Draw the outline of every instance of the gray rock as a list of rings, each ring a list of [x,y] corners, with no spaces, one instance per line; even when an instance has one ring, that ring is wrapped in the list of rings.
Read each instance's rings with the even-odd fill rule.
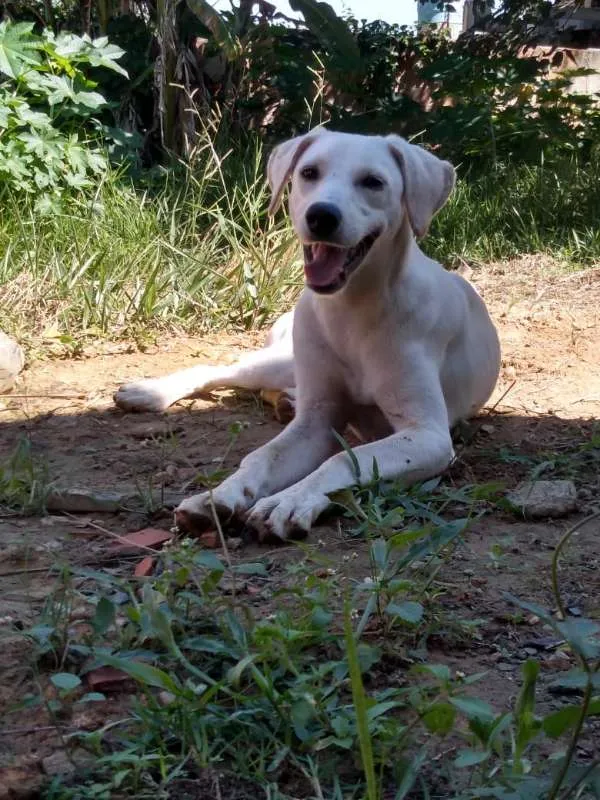
[[[531,482],[523,482],[512,492],[507,495],[508,501],[517,512],[528,518],[561,517],[575,511],[577,507],[577,491],[573,482],[569,480],[540,480]]]
[[[8,392],[14,385],[17,377],[24,365],[24,354],[22,349],[16,342],[1,331],[0,332],[0,393]]]
[[[95,490],[79,487],[60,487],[56,486],[49,491],[46,500],[46,508],[50,511],[64,511],[72,513],[113,513],[125,508],[138,508],[142,506],[144,498],[134,488],[129,488],[125,491]],[[165,491],[165,492],[156,491],[152,493],[151,501],[156,507],[175,508],[187,495],[183,493]]]
[[[86,489],[72,488],[68,489],[59,489],[51,490],[46,499],[46,506],[49,511],[65,511],[73,513],[100,512],[115,512],[121,509],[130,495],[122,493],[107,491],[94,491]]]

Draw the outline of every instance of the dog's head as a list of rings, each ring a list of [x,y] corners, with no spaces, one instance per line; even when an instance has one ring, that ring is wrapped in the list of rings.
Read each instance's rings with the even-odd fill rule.
[[[331,132],[321,128],[287,141],[275,148],[269,160],[268,177],[272,193],[270,214],[279,207],[286,184],[292,180],[289,207],[293,226],[304,247],[306,284],[314,291],[323,294],[331,294],[342,288],[353,273],[368,261],[380,238],[397,232],[406,213],[416,236],[424,236],[433,217],[446,202],[454,186],[455,174],[453,167],[420,147],[410,144],[399,136],[365,136]]]

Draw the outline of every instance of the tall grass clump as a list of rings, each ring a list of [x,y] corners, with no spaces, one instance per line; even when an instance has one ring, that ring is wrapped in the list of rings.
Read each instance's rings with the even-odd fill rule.
[[[6,327],[35,334],[51,327],[72,336],[83,333],[125,335],[137,327],[176,327],[199,331],[225,326],[240,328],[257,327],[292,302],[298,288],[298,250],[285,217],[272,224],[267,218],[268,192],[265,184],[261,144],[251,143],[243,153],[233,150],[216,153],[208,133],[188,163],[147,174],[140,185],[118,172],[108,171],[92,193],[82,194],[63,203],[61,213],[42,214],[28,198],[6,195],[0,209],[0,306]]]
[[[574,157],[548,165],[502,164],[489,172],[459,180],[451,200],[435,221],[425,247],[431,255],[450,265],[458,258],[487,262],[524,254],[545,253],[572,267],[586,266],[600,258],[600,231],[598,227],[598,209],[600,205],[600,158],[596,156],[583,166]]]

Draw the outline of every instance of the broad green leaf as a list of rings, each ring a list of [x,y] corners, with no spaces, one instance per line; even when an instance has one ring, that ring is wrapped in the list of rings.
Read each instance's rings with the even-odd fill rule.
[[[410,624],[416,625],[422,620],[424,612],[423,606],[420,603],[412,601],[404,601],[400,603],[391,602],[386,606],[385,611],[389,615],[397,617]]]
[[[106,632],[114,622],[116,611],[114,604],[107,597],[102,597],[97,604],[94,616],[92,620],[92,627],[97,634],[102,635],[106,633]]]
[[[378,538],[371,542],[370,552],[370,556],[373,563],[377,569],[377,571],[381,573],[385,569],[389,550],[389,548],[387,540],[383,538]]]
[[[312,624],[319,628],[323,628],[327,627],[334,617],[333,613],[327,610],[320,606],[316,606],[313,610],[311,614],[311,620]]]
[[[208,550],[201,552],[193,558],[196,566],[203,567],[212,571],[218,571],[223,572],[225,568],[223,562],[212,552]]]
[[[570,671],[560,678],[550,684],[550,688],[554,689],[570,691],[575,690],[584,690],[590,679],[594,690],[600,690],[600,673],[594,673],[589,675],[582,670],[575,669]]]
[[[124,51],[116,45],[109,43],[105,36],[92,41],[88,35],[81,37],[72,33],[64,32],[55,37],[51,34],[45,33],[46,43],[45,49],[55,58],[60,60],[62,64],[88,63],[92,66],[107,68],[128,78],[128,72],[115,62],[124,55]]]
[[[103,694],[98,692],[90,692],[81,697],[78,701],[78,703],[94,702],[98,702],[105,701],[107,697]]]
[[[483,722],[490,722],[494,720],[496,715],[491,707],[483,701],[475,698],[461,697],[451,697],[448,701],[469,719],[479,720]]]
[[[237,657],[237,653],[230,646],[220,639],[203,636],[195,636],[183,640],[180,644],[181,650],[190,650],[215,654],[219,654],[228,655],[232,657]]]
[[[11,78],[16,79],[32,66],[37,66],[42,62],[38,52],[40,44],[32,32],[34,23],[24,22],[14,23],[9,20],[5,20],[0,23],[0,72]]]
[[[448,734],[453,728],[456,716],[456,708],[447,702],[439,702],[429,709],[423,717],[423,722],[429,731],[443,736]]]
[[[558,622],[555,627],[569,644],[572,649],[584,658],[589,660],[598,658],[600,655],[600,625],[591,620],[585,619],[569,619]]]
[[[126,78],[129,78],[127,71],[115,61],[124,55],[125,51],[113,44],[107,44],[105,39],[101,40],[93,40],[92,47],[87,54],[90,65],[97,67],[102,67],[113,71],[121,75]],[[99,42],[104,42],[101,46]]]
[[[413,562],[422,559],[432,553],[439,552],[440,549],[453,541],[462,535],[471,521],[469,518],[459,518],[436,528],[427,536],[414,543],[403,556],[398,563],[398,570],[404,569]]]
[[[127,659],[106,654],[103,654],[98,656],[98,663],[113,667],[124,672],[141,684],[167,690],[175,694],[180,693],[180,687],[177,681],[171,677],[168,673],[153,666],[145,663],[127,660]]]
[[[581,716],[581,705],[571,705],[562,708],[546,716],[542,721],[542,728],[547,735],[553,738],[557,738],[563,734],[567,729],[574,726],[579,720]],[[588,707],[587,716],[594,716],[600,714],[600,696],[592,699]]]
[[[430,674],[439,680],[444,683],[449,683],[451,678],[450,668],[446,665],[440,664],[421,664],[411,667],[411,673],[426,673]]]
[[[459,768],[469,767],[477,765],[482,763],[490,757],[490,753],[487,751],[463,750],[458,755],[454,762],[454,765]]]
[[[311,733],[308,726],[315,717],[316,713],[314,706],[306,699],[300,699],[293,704],[290,710],[291,721],[296,735],[300,741],[305,742],[311,738]]]
[[[94,110],[105,107],[107,102],[103,96],[96,92],[85,92],[83,91],[74,93],[74,102],[83,105],[87,108]]]
[[[56,687],[64,691],[72,691],[81,685],[81,680],[78,676],[71,673],[58,673],[51,676],[50,680]]]
[[[399,702],[389,701],[377,703],[369,708],[367,712],[367,716],[370,723],[379,717],[385,714],[390,710],[399,706]]]

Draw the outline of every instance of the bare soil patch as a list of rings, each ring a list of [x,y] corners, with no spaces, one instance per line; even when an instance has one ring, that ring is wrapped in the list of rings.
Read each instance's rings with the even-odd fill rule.
[[[54,358],[29,364],[14,394],[0,398],[0,458],[5,463],[21,436],[30,440],[33,459],[48,463],[47,481],[63,486],[130,492],[133,498],[129,507],[117,513],[0,517],[0,711],[5,729],[0,736],[0,798],[32,796],[56,767],[51,758],[65,749],[51,714],[22,705],[27,694],[50,691],[42,675],[33,674],[27,662],[27,646],[19,630],[35,622],[58,579],[50,568],[60,562],[99,569],[115,567],[107,558],[108,540],[97,526],[120,535],[147,526],[169,528],[171,515],[155,501],[161,492],[175,497],[189,491],[198,475],[235,467],[243,455],[276,434],[281,427],[255,396],[226,393],[179,404],[165,414],[126,415],[111,406],[112,391],[124,380],[161,374],[201,361],[219,363],[260,342],[263,335],[219,335],[196,340],[182,337],[160,340],[143,352],[123,345],[102,346],[77,358]],[[549,574],[552,551],[562,533],[581,516],[600,506],[599,458],[585,449],[598,427],[600,399],[600,270],[564,274],[542,259],[530,258],[484,268],[470,276],[490,306],[504,346],[502,375],[488,410],[472,423],[446,480],[455,485],[501,481],[509,490],[544,462],[544,476],[572,478],[578,488],[579,513],[567,519],[528,522],[498,510],[477,522],[440,576],[444,591],[439,636],[431,634],[428,646],[437,659],[466,674],[489,670],[478,692],[499,709],[508,708],[518,688],[520,663],[535,651],[543,662],[543,687],[573,663],[553,646],[546,651],[531,643],[543,635],[538,621],[517,616],[504,597],[505,591],[552,608]],[[561,572],[566,603],[577,614],[600,618],[600,524],[597,520],[581,530],[570,546]],[[309,543],[334,561],[351,551],[358,553],[352,568],[367,575],[367,545],[359,541],[348,542],[339,526],[329,521],[312,532]],[[64,722],[65,730],[92,729],[111,716],[117,696],[101,706],[75,712]],[[300,551],[292,545],[271,551],[273,582],[285,579],[284,565]],[[467,641],[457,635],[454,647],[449,631],[455,618],[481,620],[477,635]],[[265,551],[248,542],[232,557],[245,560]],[[372,675],[374,681],[391,680],[401,667],[391,664],[388,674]],[[584,743],[583,757],[593,757],[595,745]],[[197,797],[191,781],[181,796]],[[255,609],[265,602],[259,596],[247,599]],[[551,707],[556,700],[548,693],[541,699]],[[246,789],[237,788],[229,796],[246,796]],[[133,571],[135,560],[121,564]]]

